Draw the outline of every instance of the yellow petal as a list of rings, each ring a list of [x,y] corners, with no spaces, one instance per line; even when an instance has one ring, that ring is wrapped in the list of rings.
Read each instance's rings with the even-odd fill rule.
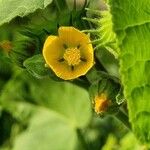
[[[50,66],[52,66],[55,61],[59,60],[62,56],[63,58],[63,49],[62,44],[60,40],[57,36],[49,36],[46,40],[44,44],[43,51],[43,55],[47,64]]]
[[[57,76],[65,80],[71,80],[79,77],[86,74],[89,69],[89,67],[88,67],[84,64],[85,65],[74,66],[74,70],[71,70],[71,67],[64,63],[56,63],[52,66],[54,67],[51,67],[53,71],[54,71]]]
[[[85,58],[87,61],[88,66],[93,66],[94,64],[94,53],[93,49],[92,44],[83,44],[83,46],[81,46],[80,50],[81,54],[81,57]]]
[[[75,47],[80,44],[84,43],[88,43],[90,42],[89,38],[86,34],[81,32],[81,31],[78,30],[73,27],[60,27],[58,31],[60,39],[66,44],[69,46],[74,47]]]

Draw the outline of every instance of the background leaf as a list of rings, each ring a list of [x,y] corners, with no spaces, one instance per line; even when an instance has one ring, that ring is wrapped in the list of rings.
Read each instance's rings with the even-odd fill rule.
[[[60,150],[58,149],[65,150],[73,150],[75,146],[77,140],[77,136],[73,126],[72,126],[59,114],[55,112],[49,111],[45,109],[39,109],[33,117],[30,123],[30,125],[27,131],[26,131],[17,137],[15,142],[13,150],[21,150],[19,149],[26,150],[34,150],[32,149],[41,150],[50,150],[48,149],[56,150]]]
[[[4,1],[6,0],[1,0],[0,3],[0,25],[2,25],[2,24],[10,21],[17,16],[23,17],[24,16],[28,15],[28,14],[33,12],[38,9],[43,9],[49,4],[53,1],[51,0],[20,0],[22,1],[18,0],[10,0]]]
[[[91,108],[90,101],[88,95],[88,93],[84,90],[83,89],[69,83],[60,82],[56,82],[49,80],[45,79],[45,80],[38,82],[37,80],[34,84],[30,85],[31,96],[41,105],[43,105],[63,115],[69,119],[72,123],[75,126],[81,128],[87,125],[90,120],[91,116]],[[37,92],[38,90],[38,94],[37,96]]]
[[[92,115],[90,101],[87,92],[83,89],[69,83],[65,82],[54,82],[48,78],[40,80],[35,79],[32,77],[28,76],[26,72],[22,71],[17,71],[14,75],[12,79],[6,84],[0,97],[0,104],[3,108],[3,109],[8,111],[13,117],[26,126],[27,129],[16,136],[16,139],[14,145],[14,150],[19,150],[20,148],[24,150],[36,149],[43,150],[49,150],[50,146],[54,150],[72,150],[79,146],[82,148],[82,141],[78,139],[78,134],[77,130],[81,130],[87,127],[90,122]],[[12,86],[15,85],[15,87]]]
[[[25,106],[31,104],[36,106],[36,105],[44,107],[57,112],[64,116],[64,117],[69,119],[75,127],[77,127],[81,128],[85,126],[89,123],[91,116],[91,107],[89,97],[87,92],[83,89],[69,83],[65,82],[57,82],[53,81],[48,78],[43,79],[41,80],[35,79],[29,76],[23,71],[23,72],[18,71],[12,80],[6,84],[3,90],[3,92],[0,98],[0,102],[3,106],[5,109],[9,110],[12,114],[16,115],[18,109],[18,113],[22,104],[23,105]],[[15,85],[15,88],[13,88],[13,85]],[[26,109],[28,108],[24,107],[22,108]]]

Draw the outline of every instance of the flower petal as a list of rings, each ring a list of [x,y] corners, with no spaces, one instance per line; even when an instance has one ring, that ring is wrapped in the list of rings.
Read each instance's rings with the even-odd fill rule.
[[[55,61],[59,60],[62,56],[63,58],[63,47],[60,39],[56,36],[49,36],[46,40],[44,44],[43,51],[43,55],[47,64],[50,66],[54,63],[56,63]]]
[[[89,37],[84,33],[82,33],[82,32],[78,30],[73,27],[60,27],[58,31],[60,39],[66,44],[70,47],[75,47],[79,45],[80,44],[85,43],[89,43],[90,41]]]
[[[76,66],[74,66],[74,70],[71,70],[71,66],[69,66],[66,64],[55,64],[55,66],[56,67],[52,68],[56,75],[61,78],[65,80],[69,80],[74,79],[86,74],[93,65],[91,62],[91,64],[82,62],[80,65]]]
[[[83,44],[80,49],[81,57],[82,57],[87,60],[88,63],[91,63],[89,64],[91,67],[91,64],[94,64],[94,54],[92,44]]]

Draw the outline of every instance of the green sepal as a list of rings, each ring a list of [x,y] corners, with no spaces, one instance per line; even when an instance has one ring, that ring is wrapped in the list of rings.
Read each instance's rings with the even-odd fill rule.
[[[24,36],[28,37],[32,39],[33,39],[39,43],[39,49],[40,51],[43,46],[43,44],[47,36],[51,35],[55,35],[57,31],[57,22],[56,22],[49,21],[45,22],[41,25],[31,25],[28,27],[29,26],[24,27],[23,31],[22,29],[18,32]]]
[[[9,77],[12,72],[12,68],[11,63],[12,63],[8,56],[4,53],[0,51],[0,77],[2,78],[6,78],[8,75]]]
[[[49,67],[50,66],[47,66],[45,61],[42,55],[43,54],[37,54],[39,55],[34,55],[34,56],[29,58],[24,61],[23,65],[27,70],[30,74],[36,78],[43,79],[41,78],[50,77],[52,80],[57,81],[63,81],[63,80],[57,77],[54,73]]]
[[[24,65],[23,67],[23,62],[28,58],[29,58],[34,55],[37,49],[38,49],[37,44],[37,42],[30,38],[26,38],[26,39],[19,41],[14,42],[13,49],[10,51],[9,56],[14,63],[20,67],[22,67],[23,69]]]
[[[37,78],[43,78],[47,76],[48,74],[48,68],[45,67],[45,62],[43,56],[40,54],[36,55],[32,56],[34,57],[29,58],[24,61],[23,65],[27,70],[30,74]]]
[[[86,77],[91,84],[97,82],[101,80],[105,77],[107,76],[105,72],[97,70],[94,66],[86,75]]]
[[[116,104],[116,95],[118,94],[120,87],[120,85],[112,80],[110,79],[105,79],[101,80],[98,84],[99,84],[98,87],[99,89],[97,90],[101,93],[106,93],[106,94],[108,98],[109,99],[114,103]]]
[[[104,11],[97,10],[87,9],[88,12],[92,14],[98,16],[93,19],[94,18],[83,18],[83,19],[88,21],[92,23],[96,26],[96,29],[88,30],[84,30],[84,32],[87,32],[93,34],[95,36],[95,40],[94,40],[91,42],[95,45],[95,49],[99,49],[104,48],[115,56],[115,58],[118,58],[119,50],[118,43],[115,32],[113,30],[112,16],[109,9],[109,7],[106,3],[106,6],[108,10],[102,10]]]
[[[105,79],[105,78],[114,80],[116,83],[120,83],[119,79],[116,77],[111,75],[104,71],[99,70],[98,71],[96,67],[93,67],[86,75],[86,77],[91,84],[98,82],[103,79]]]

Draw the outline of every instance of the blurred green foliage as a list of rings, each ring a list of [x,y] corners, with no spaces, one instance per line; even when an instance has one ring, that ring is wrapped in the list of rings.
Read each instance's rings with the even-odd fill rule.
[[[69,83],[65,82],[57,82],[50,80],[47,76],[43,79],[35,79],[24,70],[21,70],[12,65],[10,62],[8,66],[14,68],[13,71],[8,73],[10,76],[1,87],[0,106],[2,107],[1,114],[0,125],[1,123],[1,145],[10,149],[16,150],[23,149],[27,150],[34,149],[43,149],[47,150],[50,146],[54,150],[62,149],[66,150],[77,149],[99,149],[105,142],[109,133],[113,133],[120,138],[118,133],[117,124],[121,125],[112,118],[101,119],[95,118],[92,114],[91,107],[91,103],[88,97],[88,93],[83,89]],[[124,135],[127,130],[122,126],[119,132]],[[7,61],[3,61],[4,65],[8,65]],[[121,131],[123,128],[124,132]]]
[[[0,47],[0,150],[70,150],[133,150],[137,150],[142,148],[135,138],[123,124],[111,116],[100,118],[93,113],[88,93],[85,89],[80,86],[84,84],[84,79],[79,79],[75,81],[67,82],[58,79],[49,71],[48,76],[47,74],[48,70],[41,67],[44,63],[41,53],[44,40],[50,34],[57,34],[57,27],[63,25],[72,25],[81,29],[88,29],[93,25],[82,19],[86,15],[86,11],[83,8],[84,3],[78,3],[76,10],[74,7],[74,2],[70,0],[52,0],[54,1],[43,10],[37,10],[33,13],[23,18],[17,17],[8,24],[5,24],[0,27],[0,43],[7,40],[13,43],[13,49],[9,53]],[[101,53],[97,51],[96,56],[98,60],[107,71],[112,75],[118,78],[118,62],[112,57],[110,53],[104,51]],[[102,4],[101,1],[94,0],[86,7],[94,8],[98,8],[98,4]],[[88,80],[91,82],[98,79],[91,75],[87,75]],[[106,61],[103,56],[104,54],[110,61]],[[17,67],[14,62],[22,67],[22,68]],[[33,52],[27,55],[29,50]],[[99,8],[104,9],[104,5]],[[35,44],[33,49],[31,44]],[[26,37],[30,35],[30,39]],[[114,63],[112,65],[111,59]]]

